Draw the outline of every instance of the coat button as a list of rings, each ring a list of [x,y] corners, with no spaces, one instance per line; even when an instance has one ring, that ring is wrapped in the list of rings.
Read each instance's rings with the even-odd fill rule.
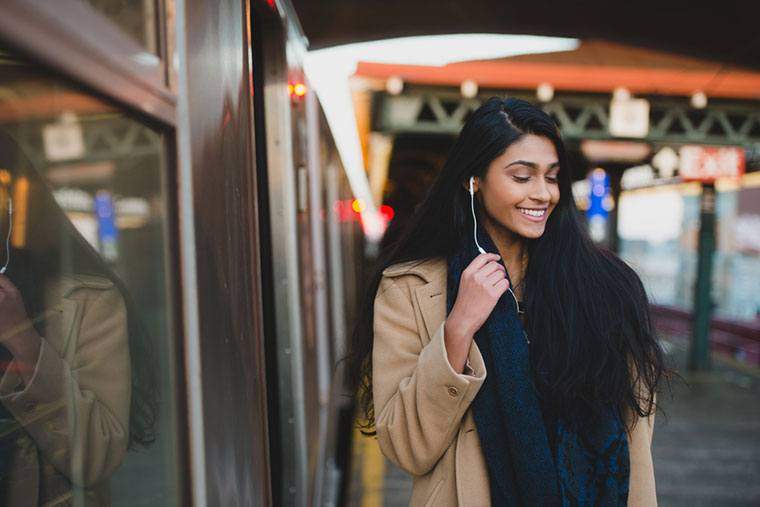
[[[448,386],[448,389],[447,389],[450,396],[454,397],[458,396],[459,392],[457,388],[453,386]]]

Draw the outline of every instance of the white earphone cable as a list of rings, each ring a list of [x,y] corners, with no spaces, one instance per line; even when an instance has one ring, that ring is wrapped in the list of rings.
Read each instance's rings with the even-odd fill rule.
[[[12,217],[13,211],[12,204],[12,200],[9,196],[8,204],[9,208],[8,207],[9,223],[8,232],[6,238],[6,260],[4,266],[0,270],[0,274],[4,274],[7,269],[9,263],[10,257],[10,240],[12,232],[12,228],[13,222]]]
[[[469,181],[469,187],[471,199],[471,211],[474,224],[473,235],[474,241],[479,252],[482,254],[487,253],[480,245],[477,238],[477,221],[474,206],[474,197],[473,180],[472,176]]]
[[[474,206],[474,198],[473,177],[471,177],[469,183],[469,187],[471,199],[471,211],[474,224],[473,235],[474,240],[478,250],[481,254],[487,253],[480,245],[477,238],[477,221]],[[515,307],[518,314],[522,314],[525,312],[521,309],[515,294],[509,286],[507,289],[510,293],[515,303]]]

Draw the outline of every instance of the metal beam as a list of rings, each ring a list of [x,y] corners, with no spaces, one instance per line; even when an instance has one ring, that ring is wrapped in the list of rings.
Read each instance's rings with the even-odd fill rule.
[[[38,121],[26,122],[16,125],[3,125],[14,138],[34,166],[43,171],[48,167],[55,164],[76,162],[89,163],[122,159],[126,160],[135,159],[141,156],[158,155],[162,152],[162,135],[127,117],[119,114],[104,114],[100,115],[78,117],[78,121],[82,129],[85,151],[85,155],[81,159],[61,161],[50,161],[46,158],[43,141],[42,130],[49,122]]]
[[[716,102],[701,110],[690,108],[684,99],[654,97],[650,99],[650,133],[642,141],[661,144],[706,144],[743,146],[749,149],[760,143],[760,110],[756,101]],[[383,93],[378,95],[378,116],[375,122],[375,130],[392,134],[415,133],[445,134],[456,135],[462,127],[468,113],[476,109],[484,99],[464,99],[459,93],[446,90],[418,90],[396,96]],[[608,113],[610,96],[601,95],[558,95],[543,107],[557,122],[565,139],[571,141],[586,139],[609,140],[618,139],[608,133],[609,117]],[[534,100],[531,94],[525,91],[509,91],[508,95]]]

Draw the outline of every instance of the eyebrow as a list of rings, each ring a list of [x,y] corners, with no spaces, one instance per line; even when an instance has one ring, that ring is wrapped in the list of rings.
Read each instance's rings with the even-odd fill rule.
[[[531,162],[523,160],[516,160],[505,166],[505,169],[510,167],[514,165],[524,165],[531,168],[535,170],[538,169],[538,164],[534,162]],[[553,169],[560,166],[560,164],[558,161],[553,163],[548,166],[548,171]]]

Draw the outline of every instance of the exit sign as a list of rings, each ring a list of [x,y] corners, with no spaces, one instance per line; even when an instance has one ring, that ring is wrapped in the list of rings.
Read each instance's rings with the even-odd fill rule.
[[[719,178],[738,178],[745,173],[745,157],[743,148],[733,147],[724,147],[687,145],[679,148],[680,162],[679,173],[684,180],[695,181],[712,182]]]

